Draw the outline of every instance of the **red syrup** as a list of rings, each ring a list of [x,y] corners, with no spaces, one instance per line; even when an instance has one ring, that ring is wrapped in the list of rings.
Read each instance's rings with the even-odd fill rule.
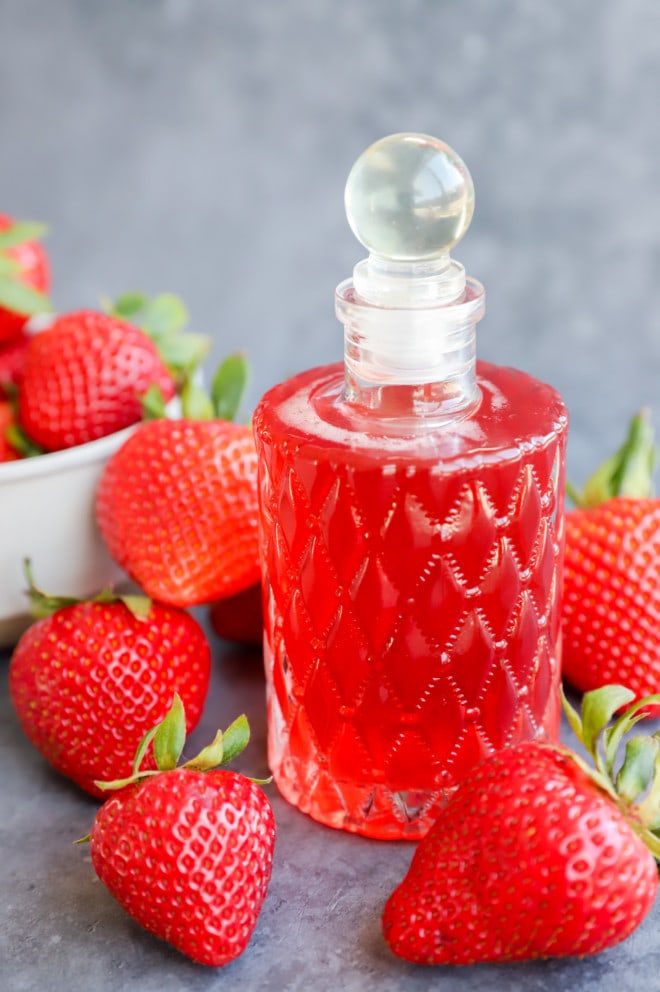
[[[319,822],[379,839],[415,839],[424,835],[455,785],[488,753],[521,740],[558,737],[560,660],[559,607],[563,537],[564,452],[568,417],[556,390],[517,370],[476,363],[480,403],[466,418],[442,427],[419,417],[407,432],[405,419],[388,417],[387,404],[405,408],[408,387],[398,387],[376,413],[344,401],[344,367],[337,365],[305,372],[267,392],[254,415],[259,458],[270,767],[283,796]]]

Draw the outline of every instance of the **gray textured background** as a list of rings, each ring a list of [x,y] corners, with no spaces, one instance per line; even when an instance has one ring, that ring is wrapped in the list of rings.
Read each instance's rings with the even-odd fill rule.
[[[231,349],[244,348],[253,360],[250,406],[273,382],[303,367],[341,357],[341,330],[333,315],[333,289],[362,253],[343,220],[343,184],[355,157],[373,140],[395,130],[424,130],[450,142],[470,165],[477,191],[476,218],[457,255],[486,286],[488,306],[479,336],[482,356],[520,366],[558,385],[573,415],[568,467],[577,480],[620,439],[627,417],[643,403],[658,409],[660,282],[660,5],[654,0],[259,0],[241,3],[213,0],[0,0],[0,210],[49,222],[57,308],[95,305],[100,296],[132,287],[179,292],[189,306],[195,328],[214,334],[214,362]],[[592,962],[434,972],[406,967],[384,952],[376,910],[402,874],[410,848],[374,845],[319,828],[273,796],[281,832],[272,889],[250,952],[225,974],[199,970],[139,931],[91,880],[89,863],[68,841],[88,828],[94,805],[57,780],[23,740],[6,698],[1,701],[3,923],[0,932],[1,986],[15,992],[35,990],[223,988],[236,981],[245,989],[513,990],[615,992],[658,987],[660,907],[626,945]],[[259,663],[219,653],[214,691],[200,739],[216,728],[215,710],[243,706],[256,717],[256,775],[264,751]]]
[[[253,360],[250,406],[271,383],[303,367],[341,357],[341,331],[333,316],[333,290],[363,253],[344,222],[342,185],[355,158],[372,140],[396,130],[424,130],[448,140],[469,164],[476,185],[477,207],[471,231],[456,252],[471,274],[486,283],[488,310],[479,335],[481,356],[522,367],[558,385],[572,413],[571,471],[578,479],[619,440],[629,415],[642,404],[657,406],[657,373],[660,356],[660,139],[657,104],[660,87],[660,6],[652,0],[350,0],[254,0],[242,3],[200,0],[0,0],[0,209],[50,222],[56,305],[61,309],[96,304],[100,296],[132,287],[179,292],[189,306],[195,328],[214,335],[213,365],[230,349],[244,348]]]

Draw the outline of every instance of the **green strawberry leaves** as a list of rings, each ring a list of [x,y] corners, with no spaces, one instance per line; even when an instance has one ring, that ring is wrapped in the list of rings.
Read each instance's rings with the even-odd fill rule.
[[[182,300],[173,294],[166,293],[150,298],[143,294],[135,292],[126,292],[109,305],[109,314],[124,319],[144,329],[154,340],[183,329],[188,321],[188,312]]]
[[[567,494],[578,508],[589,508],[597,506],[615,497],[647,498],[654,495],[653,476],[657,454],[653,427],[649,410],[644,408],[632,418],[627,437],[616,453],[604,461],[589,478],[580,492],[567,483]]]
[[[216,418],[232,421],[236,417],[248,380],[248,365],[245,356],[241,354],[234,354],[225,359],[216,372],[212,383],[211,397]]]
[[[175,693],[171,708],[161,723],[157,725],[153,740],[153,750],[158,770],[172,770],[176,767],[184,747],[186,737],[184,705],[179,695]]]
[[[11,423],[5,430],[4,435],[9,444],[24,458],[36,457],[45,453],[45,449],[32,440],[19,423]]]
[[[36,222],[28,221],[16,221],[0,232],[0,252],[6,252],[7,249],[12,248],[29,241],[41,240],[47,234],[47,229],[46,225]]]
[[[192,377],[186,380],[180,393],[182,414],[185,418],[193,420],[209,420],[218,419],[230,421],[234,420],[239,409],[248,378],[249,366],[244,355],[237,353],[225,359],[220,365],[214,376],[210,396]],[[159,419],[167,417],[167,407],[162,393],[158,386],[153,385],[141,398],[143,419]]]
[[[0,231],[0,306],[15,313],[27,316],[52,311],[52,304],[46,295],[27,285],[22,279],[21,266],[11,255],[7,254],[9,250],[27,242],[40,239],[46,232],[45,226],[34,222],[19,221]]]
[[[0,304],[6,309],[22,315],[33,315],[39,313],[52,311],[52,305],[46,296],[21,282],[6,271],[0,274]]]
[[[182,387],[207,355],[210,345],[209,336],[193,333],[185,329],[188,322],[188,312],[182,300],[172,293],[165,293],[150,297],[137,292],[126,292],[113,302],[104,301],[104,307],[110,315],[127,321],[140,328],[154,341],[163,360],[173,373]]]
[[[201,750],[196,757],[186,762],[183,767],[201,771],[207,771],[229,762],[244,750],[249,740],[250,733],[247,718],[242,714],[230,725],[224,733],[218,731],[212,743]]]
[[[249,367],[246,358],[241,354],[233,354],[221,363],[212,380],[210,395],[199,385],[194,373],[209,352],[210,340],[207,335],[193,334],[185,329],[188,322],[188,312],[183,302],[175,294],[165,293],[150,297],[138,292],[126,292],[113,302],[104,300],[104,308],[110,315],[130,322],[148,334],[156,344],[162,359],[176,377],[183,415],[188,419],[199,420],[220,419],[230,421],[236,418],[248,381]],[[154,386],[141,398],[144,419],[159,419],[167,416],[166,405],[159,389]]]
[[[571,755],[592,780],[613,799],[628,818],[632,829],[640,836],[656,859],[660,862],[660,837],[657,832],[660,828],[660,730],[653,734],[627,736],[640,721],[648,717],[649,707],[660,705],[660,694],[651,695],[629,706],[636,694],[620,685],[608,685],[584,694],[580,715],[570,704],[562,692],[563,708],[573,732],[590,754],[595,764],[593,769],[576,754]],[[619,749],[626,738],[623,760],[619,760]]]
[[[645,736],[632,737],[626,744],[624,763],[616,778],[617,792],[626,803],[631,804],[648,790],[653,781],[660,743],[657,738]]]
[[[179,766],[179,762],[186,742],[185,712],[181,698],[175,692],[170,710],[161,722],[152,728],[143,736],[135,755],[132,775],[125,778],[108,782],[99,781],[94,784],[104,791],[115,791],[153,776],[179,767],[195,771],[206,772],[228,763],[241,753],[249,742],[250,735],[249,724],[244,714],[240,716],[223,732],[218,730],[211,744],[206,746],[194,757]],[[141,770],[141,766],[151,745],[158,770]],[[251,779],[258,784],[267,784],[271,779],[260,780]]]
[[[30,602],[30,612],[34,619],[41,619],[51,616],[58,611],[82,602],[87,602],[100,604],[123,603],[137,620],[146,619],[150,613],[152,602],[148,596],[133,594],[120,594],[109,588],[103,589],[95,596],[84,599],[77,597],[54,595],[45,592],[35,584],[33,573],[31,559],[25,558],[23,564],[27,585],[26,593]]]

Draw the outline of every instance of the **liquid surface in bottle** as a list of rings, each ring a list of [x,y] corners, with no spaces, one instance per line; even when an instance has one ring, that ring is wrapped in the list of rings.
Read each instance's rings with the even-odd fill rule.
[[[414,431],[404,421],[357,409],[343,401],[344,369],[340,364],[303,373],[266,393],[255,414],[255,433],[259,452],[264,575],[270,767],[284,797],[321,822],[375,837],[392,839],[422,837],[455,784],[489,752],[518,740],[558,735],[559,623],[566,411],[557,391],[515,370],[478,363],[479,407],[468,419],[436,429],[417,419]]]

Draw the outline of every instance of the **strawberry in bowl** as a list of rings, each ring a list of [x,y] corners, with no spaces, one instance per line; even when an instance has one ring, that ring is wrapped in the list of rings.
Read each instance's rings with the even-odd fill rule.
[[[6,214],[0,213],[0,367],[2,367],[2,350],[8,344],[16,340],[21,334],[33,314],[51,311],[52,307],[46,295],[50,287],[50,268],[47,255],[39,241],[47,229],[41,224],[14,220]]]
[[[17,391],[13,390],[14,417],[7,408],[3,433],[7,456],[24,455],[0,463],[0,510],[5,520],[11,520],[0,547],[0,644],[12,645],[30,620],[22,573],[24,558],[30,557],[45,585],[82,598],[98,588],[127,580],[124,571],[113,561],[100,535],[93,512],[97,485],[105,464],[141,421],[151,388],[168,398],[175,396],[202,352],[201,336],[181,332],[181,304],[157,308],[160,316],[158,341],[122,314],[82,310],[60,315],[49,326],[30,337]]]

